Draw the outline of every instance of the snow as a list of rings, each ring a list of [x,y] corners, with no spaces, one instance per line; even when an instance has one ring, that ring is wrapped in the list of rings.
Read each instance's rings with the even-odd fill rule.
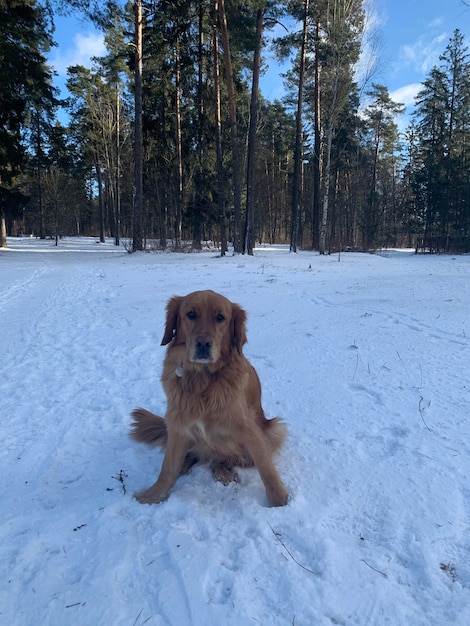
[[[416,256],[409,251],[323,256],[308,252],[291,254],[284,247],[260,247],[253,256],[218,257],[214,251],[195,254],[149,253],[128,254],[122,249],[90,239],[66,239],[58,243],[9,239],[9,249],[0,251],[1,473],[3,484],[0,524],[0,620],[7,625],[229,625],[465,625],[470,623],[470,502],[469,348],[470,256]],[[165,350],[160,346],[167,298],[202,288],[216,289],[248,311],[247,355],[261,376],[265,413],[284,417],[292,434],[276,462],[291,495],[287,507],[270,509],[257,470],[240,470],[241,484],[216,484],[206,466],[196,466],[190,475],[180,478],[167,501],[157,506],[140,505],[131,494],[154,483],[162,460],[162,452],[134,443],[128,436],[131,409],[141,405],[162,415],[166,402],[159,379]]]

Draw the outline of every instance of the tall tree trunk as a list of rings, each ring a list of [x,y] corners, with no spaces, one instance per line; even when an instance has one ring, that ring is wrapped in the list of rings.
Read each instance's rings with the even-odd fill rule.
[[[244,243],[244,250],[248,255],[253,255],[254,237],[254,189],[256,158],[257,127],[258,119],[259,84],[261,57],[262,38],[264,23],[264,8],[257,10],[256,23],[256,45],[254,54],[253,65],[252,90],[251,95],[247,161],[246,200],[246,219]]]
[[[218,0],[214,0],[214,13],[215,17],[214,21],[213,44],[214,75],[215,113],[215,138],[216,158],[217,180],[217,202],[219,217],[220,238],[221,256],[224,256],[228,249],[226,231],[225,200],[225,187],[223,161],[222,136],[221,127],[221,107],[220,86],[219,63],[219,44],[218,40],[219,34],[217,23],[218,5]]]
[[[135,0],[134,8],[135,14],[135,97],[134,156],[135,163],[134,178],[135,193],[134,204],[134,212],[133,235],[132,252],[139,251],[144,249],[143,234],[143,143],[142,120],[142,9],[142,0]]]
[[[100,242],[104,243],[105,239],[104,234],[104,210],[103,187],[103,183],[101,165],[100,167],[98,156],[96,155],[95,167],[97,179],[98,187],[99,218],[100,236]],[[57,233],[57,227],[56,230]]]
[[[332,143],[334,132],[334,128],[332,122],[330,121],[327,132],[326,151],[324,174],[322,217],[320,224],[319,247],[319,253],[323,255],[326,251],[326,237],[328,218],[329,196],[331,173],[331,157]]]
[[[205,143],[204,97],[203,93],[204,81],[204,56],[203,52],[204,34],[203,26],[204,16],[204,6],[202,2],[199,2],[198,9],[198,70],[197,93],[197,143],[196,158],[197,166],[195,178],[194,193],[194,204],[193,235],[192,248],[198,250],[202,249],[202,244],[201,239],[202,235],[201,228],[204,217],[205,190],[206,186],[205,179]]]
[[[301,173],[302,153],[302,121],[303,99],[305,72],[306,51],[308,28],[308,22],[309,0],[304,0],[304,13],[300,59],[298,90],[296,121],[296,129],[294,155],[294,164],[292,190],[292,218],[291,227],[290,250],[297,253],[297,245],[299,226]]]
[[[323,198],[322,217],[320,225],[319,250],[319,254],[325,254],[326,250],[326,235],[328,220],[329,198],[331,171],[331,155],[333,139],[335,132],[335,124],[337,113],[337,104],[339,93],[340,56],[336,55],[334,68],[335,72],[332,88],[332,98],[328,113],[328,124],[326,142],[326,149],[324,173]]]
[[[229,111],[231,138],[233,182],[234,221],[233,232],[234,253],[243,253],[241,235],[241,167],[240,152],[238,142],[238,135],[235,96],[230,50],[227,21],[224,0],[219,0],[219,5],[220,27],[222,40],[224,61],[227,85]]]
[[[312,229],[312,248],[318,248],[319,242],[320,202],[321,168],[321,126],[320,122],[321,118],[320,81],[319,45],[320,41],[320,22],[317,17],[315,28],[315,47],[314,70],[314,143],[313,166],[313,206]]]
[[[38,191],[39,212],[40,224],[40,239],[45,239],[44,207],[43,200],[42,178],[41,155],[41,141],[40,122],[39,111],[36,111],[37,135],[36,141],[37,159],[37,169]]]
[[[372,170],[372,176],[369,193],[366,217],[363,229],[363,251],[367,251],[371,248],[376,231],[378,222],[377,182],[377,172],[379,160],[381,136],[380,124],[375,138],[374,156]]]
[[[3,211],[1,207],[0,208],[0,248],[7,248],[7,242],[6,221],[5,216]]]
[[[181,92],[180,61],[179,42],[177,42],[175,53],[175,106],[176,128],[177,160],[177,192],[176,205],[175,228],[175,247],[177,250],[181,248],[182,228],[183,196],[183,172],[182,149],[181,107]]]
[[[120,143],[120,109],[121,105],[120,100],[120,93],[119,80],[117,80],[116,85],[116,161],[115,184],[116,191],[115,206],[115,246],[120,246],[121,215],[121,200],[120,177],[121,162]]]

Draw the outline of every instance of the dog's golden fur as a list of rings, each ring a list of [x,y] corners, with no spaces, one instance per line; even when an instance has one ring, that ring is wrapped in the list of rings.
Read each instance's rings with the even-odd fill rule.
[[[200,461],[209,463],[216,478],[226,484],[238,478],[232,469],[236,466],[247,467],[255,465],[264,483],[269,501],[274,507],[287,504],[288,494],[271,459],[282,444],[288,432],[279,418],[267,420],[261,405],[261,385],[256,371],[244,356],[242,349],[246,341],[246,313],[240,306],[212,291],[197,291],[183,297],[173,296],[167,306],[166,324],[162,344],[168,346],[163,368],[162,381],[167,397],[167,409],[165,420],[141,408],[134,410],[131,436],[138,441],[165,447],[165,453],[160,475],[152,487],[134,496],[142,503],[158,503],[165,499],[180,474],[188,471],[193,463]]]

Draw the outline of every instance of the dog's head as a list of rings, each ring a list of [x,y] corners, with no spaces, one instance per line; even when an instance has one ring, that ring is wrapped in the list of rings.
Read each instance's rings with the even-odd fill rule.
[[[216,363],[220,358],[227,359],[235,352],[241,354],[243,346],[246,342],[246,313],[240,306],[231,302],[223,296],[212,291],[195,291],[185,296],[173,296],[168,303],[167,309],[165,330],[161,345],[166,345],[173,341],[173,345],[185,345],[187,357],[190,362],[205,364]]]

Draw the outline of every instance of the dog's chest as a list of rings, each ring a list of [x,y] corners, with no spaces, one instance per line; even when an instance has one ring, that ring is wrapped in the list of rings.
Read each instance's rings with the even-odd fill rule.
[[[201,420],[197,420],[191,425],[190,430],[192,435],[197,438],[201,438],[206,439],[208,438],[208,434],[207,429],[203,421]]]
[[[202,420],[196,420],[187,426],[187,431],[191,439],[195,442],[203,442],[210,447],[214,447],[216,446],[227,437],[227,434],[220,426],[208,425]]]

